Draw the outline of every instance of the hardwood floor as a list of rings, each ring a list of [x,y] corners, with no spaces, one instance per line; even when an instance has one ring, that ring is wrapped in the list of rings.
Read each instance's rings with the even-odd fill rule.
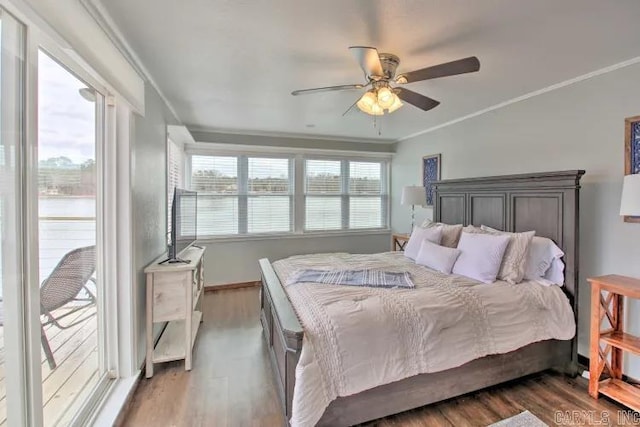
[[[259,288],[248,288],[205,293],[204,298],[204,321],[195,345],[193,371],[185,373],[183,361],[155,365],[154,378],[141,380],[123,422],[125,426],[145,427],[182,426],[281,426],[285,425],[259,321]],[[545,373],[461,397],[371,422],[366,426],[457,426],[484,426],[528,410],[549,425],[556,425],[556,420],[565,421],[565,425],[618,425],[618,411],[625,409],[603,397],[595,401],[587,394],[587,381],[581,378],[572,379],[555,373]],[[609,423],[601,423],[608,418]]]

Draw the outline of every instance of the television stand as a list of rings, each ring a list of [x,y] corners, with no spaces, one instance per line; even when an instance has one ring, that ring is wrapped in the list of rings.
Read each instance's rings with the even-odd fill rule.
[[[158,363],[185,359],[185,370],[190,371],[192,367],[192,351],[200,324],[203,320],[202,305],[204,290],[204,258],[205,248],[201,249],[190,247],[180,252],[180,262],[162,261],[165,256],[159,258],[145,268],[146,280],[146,338],[147,342],[146,357],[146,378],[153,377],[154,363]],[[155,347],[153,336],[154,324],[168,322]]]

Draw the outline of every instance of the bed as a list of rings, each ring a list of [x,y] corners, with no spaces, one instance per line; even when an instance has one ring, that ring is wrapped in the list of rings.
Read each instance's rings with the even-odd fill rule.
[[[439,181],[435,185],[434,220],[443,222],[484,225],[509,231],[535,230],[537,235],[552,238],[565,253],[565,285],[561,291],[544,293],[552,300],[558,299],[557,292],[564,292],[563,298],[570,308],[569,318],[560,316],[554,321],[577,324],[578,254],[578,215],[580,180],[585,171],[567,171]],[[512,350],[507,342],[477,352],[476,357],[466,356],[450,361],[450,368],[445,361],[436,362],[429,373],[420,373],[374,387],[343,395],[330,401],[319,418],[318,425],[351,425],[375,419],[453,397],[547,369],[557,369],[574,376],[577,371],[577,357],[576,334],[566,335],[566,331],[553,331],[547,332],[562,339],[533,338],[531,344],[514,343]],[[300,296],[288,295],[282,283],[291,270],[301,265],[328,262],[323,258],[304,257],[273,265],[266,259],[259,260],[262,276],[261,319],[272,362],[284,412],[289,420],[293,413],[296,367],[304,354],[303,345],[315,331],[309,330],[307,338],[301,324],[311,325],[310,320],[301,321],[292,304],[292,300],[300,304]],[[330,262],[348,265],[369,260],[380,262],[402,263],[400,254],[381,254],[359,259],[347,254],[336,254]],[[524,296],[518,303],[535,300],[536,296]],[[445,341],[443,345],[455,345],[455,341]],[[424,368],[412,368],[418,372],[426,372]],[[301,366],[306,367],[309,360],[303,360]],[[306,424],[297,419],[295,424]],[[482,290],[490,293],[489,287]],[[307,386],[299,384],[301,390]],[[306,298],[319,298],[312,295]]]

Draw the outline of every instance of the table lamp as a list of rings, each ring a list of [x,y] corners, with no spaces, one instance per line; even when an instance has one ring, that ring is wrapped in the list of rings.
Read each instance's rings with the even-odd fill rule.
[[[640,216],[640,174],[631,174],[624,177],[620,211],[620,216],[633,216],[637,217]]]
[[[415,223],[415,205],[419,205],[422,206],[426,204],[426,191],[425,187],[419,186],[405,186],[402,191],[401,204],[404,205],[411,205],[412,209],[411,222],[411,231],[412,233]]]

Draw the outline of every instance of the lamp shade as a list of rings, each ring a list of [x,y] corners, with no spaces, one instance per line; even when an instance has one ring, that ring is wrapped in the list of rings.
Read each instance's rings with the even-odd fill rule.
[[[624,177],[620,211],[620,215],[625,216],[640,216],[640,174],[631,174]]]
[[[426,204],[426,191],[425,187],[419,186],[405,186],[402,191],[401,202],[402,205],[418,205],[422,206]]]

